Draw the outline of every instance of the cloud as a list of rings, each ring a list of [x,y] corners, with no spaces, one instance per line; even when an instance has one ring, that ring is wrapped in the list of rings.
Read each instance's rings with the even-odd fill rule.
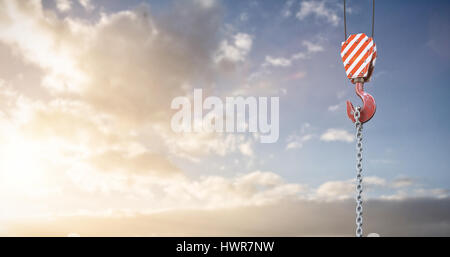
[[[393,181],[393,187],[398,188],[407,187],[413,185],[415,181],[414,180],[414,179],[406,177],[401,177],[403,178],[398,178]]]
[[[310,41],[305,40],[301,43],[307,48],[307,53],[315,53],[324,51],[324,50],[323,46],[317,43],[310,42]]]
[[[210,8],[217,4],[217,1],[215,0],[194,0],[195,4],[196,3],[203,8]]]
[[[242,82],[240,81],[231,91],[231,95],[238,96],[276,96],[285,95],[288,90],[284,87],[280,87],[278,79],[274,79],[273,72],[267,67],[262,67],[262,64],[259,69],[249,74],[244,75],[246,80]]]
[[[202,133],[173,133],[164,128],[160,129],[156,129],[155,133],[162,137],[164,144],[168,147],[169,152],[181,158],[187,159],[198,163],[200,157],[203,157],[212,155],[225,156],[231,153],[239,152],[248,156],[252,154],[253,152],[251,145],[254,140],[253,137],[235,134],[217,133],[213,132],[209,133],[204,132]]]
[[[312,55],[316,53],[318,53],[324,51],[324,47],[320,44],[316,42],[317,43],[314,43],[310,41],[304,40],[302,43],[302,45],[307,49],[296,53],[291,56],[291,60],[302,60],[311,58]]]
[[[242,154],[248,156],[253,156],[254,153],[252,147],[250,143],[250,141],[246,141],[248,142],[239,145],[239,149]]]
[[[303,147],[304,143],[313,139],[316,135],[312,133],[310,133],[311,127],[312,126],[308,123],[304,123],[300,129],[299,131],[296,131],[289,135],[286,140],[287,144],[285,148],[287,150],[298,149]]]
[[[350,143],[354,141],[354,135],[345,130],[330,128],[332,129],[329,129],[324,133],[320,136],[320,140],[327,142],[331,142],[338,141]]]
[[[355,179],[346,180],[328,181],[320,185],[312,196],[313,199],[332,201],[353,198],[355,194]],[[389,183],[384,179],[379,177],[373,176],[368,176],[363,178],[363,187],[366,192],[371,191],[375,188],[385,188],[389,186]]]
[[[167,195],[167,204],[153,198],[154,194],[163,197],[165,188],[189,187],[199,181],[183,182],[184,173],[171,161],[171,157],[195,159],[211,154],[222,156],[231,153],[248,156],[253,154],[251,137],[213,133],[174,135],[169,126],[171,112],[169,105],[172,97],[188,94],[194,81],[208,87],[217,67],[213,59],[222,41],[219,34],[221,13],[218,7],[200,8],[190,2],[178,2],[166,13],[159,13],[155,20],[147,5],[142,5],[132,10],[100,14],[99,20],[89,21],[67,17],[61,18],[50,10],[45,10],[40,2],[0,1],[0,46],[14,52],[13,57],[34,68],[39,76],[25,87],[18,87],[1,79],[0,104],[1,143],[6,147],[21,142],[9,155],[2,154],[2,158],[16,154],[28,162],[20,162],[17,156],[7,161],[2,161],[2,176],[8,176],[8,182],[4,182],[1,187],[12,197],[29,193],[35,197],[49,197],[45,201],[53,208],[58,201],[51,195],[63,191],[60,196],[72,204],[66,208],[76,208],[77,203],[88,197],[91,204],[101,203],[102,195],[115,195],[117,203],[105,202],[104,207],[128,203],[130,197],[142,205],[149,202],[155,203],[155,209],[176,205],[178,195]],[[250,51],[252,42],[247,34],[238,34],[233,37],[232,45],[242,51]],[[31,210],[39,206],[23,200],[20,205],[31,213],[40,213]],[[0,197],[9,206],[10,201],[2,198],[6,194],[3,190]],[[16,216],[17,209],[11,208],[10,216]],[[11,60],[1,59],[3,65]],[[52,181],[45,181],[45,177],[51,177]],[[185,26],[193,28],[186,32]],[[12,180],[18,183],[9,185]],[[19,152],[21,148],[29,150]],[[35,150],[38,145],[41,151]]]
[[[76,91],[75,87],[86,79],[83,73],[77,68],[77,64],[74,58],[72,48],[74,46],[72,42],[81,41],[81,38],[77,40],[71,37],[71,33],[66,33],[64,37],[60,36],[64,30],[68,30],[68,25],[64,22],[57,20],[56,15],[52,16],[46,16],[43,11],[40,1],[31,1],[27,2],[19,1],[2,1],[0,4],[1,8],[0,15],[0,25],[2,29],[0,33],[0,41],[14,49],[18,56],[22,56],[25,61],[35,64],[46,72],[42,82],[46,87],[58,89],[64,88]]]
[[[354,178],[349,180],[335,181],[329,181],[322,184],[317,188],[316,193],[313,197],[318,199],[329,200],[337,200],[348,199],[354,197],[355,191],[355,182]],[[382,188],[388,185],[385,179],[378,177],[373,176],[363,177],[363,185],[366,190],[371,190],[375,187]]]
[[[69,0],[56,0],[56,5],[59,11],[64,12],[66,12],[70,10],[72,6],[72,2]]]
[[[312,139],[315,136],[312,134],[305,134],[307,135],[303,135],[300,137],[293,135],[288,137],[288,144],[286,145],[286,149],[297,149],[302,148],[304,143]]]
[[[265,58],[265,62],[261,65],[265,66],[263,67],[267,66],[282,67],[286,67],[291,66],[291,60],[284,58],[274,58],[270,56],[266,56]]]
[[[170,177],[148,176],[141,173],[127,174],[111,171],[107,173],[94,173],[90,171],[93,167],[82,164],[73,166],[67,173],[73,184],[77,186],[79,194],[95,195],[96,197],[90,200],[90,204],[95,204],[95,208],[90,209],[96,211],[113,208],[121,210],[127,209],[135,211],[149,211],[153,212],[170,209],[206,209],[229,208],[244,206],[264,205],[288,199],[299,199],[299,194],[305,191],[306,187],[300,184],[288,183],[277,174],[269,171],[254,171],[229,177],[214,175],[204,176],[194,179],[189,178],[180,174]],[[115,197],[115,202],[101,202],[102,196]],[[77,209],[75,204],[72,208],[66,209],[66,213],[72,213]],[[134,199],[129,203],[128,199]],[[12,207],[8,212],[16,208]]]
[[[173,97],[185,94],[185,90],[180,85],[187,84],[191,81],[209,81],[214,64],[211,59],[218,46],[219,40],[216,36],[219,29],[220,12],[215,8],[199,9],[191,6],[187,3],[179,3],[170,11],[175,13],[161,14],[161,21],[155,21],[145,5],[133,11],[122,11],[108,15],[104,14],[98,22],[92,24],[69,18],[61,20],[54,16],[47,16],[39,4],[2,3],[1,27],[7,28],[0,33],[0,40],[14,48],[28,61],[41,67],[45,74],[41,84],[56,96],[63,95],[82,98],[84,102],[94,107],[98,112],[111,114],[127,122],[143,122],[154,121],[166,117],[167,105]],[[237,35],[235,42],[237,48],[245,50],[250,48],[245,36]],[[194,29],[187,32],[180,29],[181,23]],[[26,19],[18,19],[16,13],[20,13]],[[179,17],[172,20],[173,15]],[[160,92],[157,96],[154,92]]]
[[[242,12],[244,13],[241,13],[239,17],[240,21],[244,22],[248,21],[249,18],[249,14],[246,12]]]
[[[95,7],[91,2],[91,0],[78,0],[81,6],[87,11],[91,11],[95,9]]]
[[[288,58],[278,57],[273,57],[269,55],[268,54],[265,58],[265,62],[261,65],[264,67],[270,66],[277,67],[290,67],[293,63],[294,61],[299,60],[303,60],[311,58],[312,55],[316,53],[324,51],[324,49],[322,45],[317,42],[315,43],[309,41],[303,40],[302,44],[306,49],[302,51],[296,53],[292,55]]]
[[[213,58],[220,47],[219,35],[221,12],[215,5],[200,9],[196,3],[189,2],[175,3],[172,9],[166,13],[161,13],[156,21],[150,12],[148,6],[142,5],[135,9],[108,14],[103,13],[98,21],[88,22],[68,17],[60,19],[56,16],[46,16],[42,6],[38,1],[27,3],[2,1],[1,8],[0,31],[0,41],[14,49],[18,56],[40,68],[43,75],[41,83],[35,83],[35,87],[50,95],[53,108],[40,107],[30,112],[32,116],[24,128],[36,137],[58,137],[70,142],[87,142],[86,148],[101,152],[105,150],[97,148],[138,141],[137,136],[144,134],[148,140],[170,143],[168,138],[175,137],[169,128],[171,111],[168,107],[174,96],[190,94],[193,82],[203,84],[207,90],[216,68]],[[239,33],[234,36],[229,46],[237,51],[237,57],[232,50],[223,52],[225,58],[240,60],[246,56],[252,45],[252,38],[249,34]],[[229,151],[229,147],[224,150],[211,150],[226,145],[235,149],[232,137],[218,135],[214,137],[206,134],[196,137],[206,141],[198,143],[199,147],[207,145],[205,152]],[[179,146],[184,154],[196,156],[195,152],[202,152],[198,147],[188,142],[191,135],[186,135],[174,146],[166,145],[170,151]],[[179,28],[186,26],[193,28],[188,31]],[[130,130],[136,135],[130,137]],[[42,102],[39,106],[47,105]],[[64,110],[57,110],[63,106]]]
[[[76,144],[80,145],[84,143],[94,142],[99,147],[113,144],[115,140],[116,134],[104,131],[105,127],[101,120],[93,116],[86,116],[86,113],[93,113],[93,111],[89,106],[79,102],[63,101],[51,101],[45,105],[35,104],[28,112],[30,117],[22,124],[21,128],[24,134],[28,135],[35,140],[39,140],[47,138],[57,138],[71,144]],[[106,116],[104,120],[108,120]]]
[[[35,219],[31,221],[9,222],[5,227],[7,236],[65,236],[69,233],[84,236],[350,236],[354,236],[354,200],[335,202],[319,202],[298,200],[300,201],[289,201],[261,206],[253,206],[212,210],[175,210],[156,213],[134,212],[110,212],[102,215],[84,214],[65,216],[55,216],[50,219]],[[450,199],[438,199],[420,198],[396,202],[381,200],[372,200],[364,203],[364,214],[366,235],[370,233],[376,233],[383,236],[450,236],[450,221],[447,214],[450,210]]]
[[[110,150],[96,155],[90,156],[88,161],[98,170],[104,172],[112,172],[116,171],[128,173],[141,173],[139,174],[151,173],[161,175],[168,175],[181,172],[181,171],[163,156],[163,155],[146,151],[135,154],[130,154],[126,152]]]
[[[171,156],[196,162],[208,155],[224,156],[235,152],[247,157],[253,155],[252,138],[238,135],[211,133],[175,134],[169,129],[171,112],[169,104],[173,97],[188,94],[191,90],[190,82],[207,83],[214,76],[215,64],[213,60],[221,41],[218,37],[220,13],[217,7],[202,8],[185,3],[177,3],[169,13],[161,13],[156,21],[145,4],[133,10],[101,15],[100,21],[89,23],[67,17],[63,21],[52,15],[46,19],[41,5],[24,5],[3,2],[1,25],[9,28],[0,32],[0,40],[16,50],[20,57],[42,69],[43,79],[41,84],[44,94],[50,94],[50,99],[45,102],[20,96],[21,92],[11,91],[7,98],[27,99],[31,102],[14,108],[27,114],[27,120],[21,124],[21,131],[32,139],[48,145],[56,152],[66,153],[64,168],[69,170],[72,175],[79,171],[85,177],[92,176],[111,184],[125,188],[121,181],[136,175],[163,176],[182,173],[166,157]],[[245,56],[251,48],[252,38],[248,34],[238,33],[233,36],[232,46]],[[32,40],[18,36],[22,26],[34,35]],[[179,28],[180,23],[193,28],[188,32]],[[107,179],[97,172],[114,174],[112,179]],[[16,13],[21,13],[28,20],[16,19]],[[99,188],[83,182],[89,188]]]
[[[449,189],[437,188],[426,189],[424,188],[420,188],[416,190],[415,189],[415,193],[420,196],[425,197],[434,197],[439,199],[443,199],[448,198],[450,194],[450,190]]]
[[[379,199],[393,201],[403,201],[409,199],[425,198],[434,199],[443,199],[449,197],[449,190],[441,188],[425,188],[415,180],[411,178],[404,177],[391,180],[375,176],[368,176],[363,178],[364,199]],[[347,180],[341,180],[327,181],[318,186],[317,189],[312,189],[306,198],[308,199],[317,200],[333,201],[354,198],[355,192],[355,179],[349,179]],[[374,197],[372,193],[376,191],[384,193]]]
[[[282,17],[287,18],[291,16],[292,14],[292,13],[291,9],[293,5],[296,2],[293,0],[288,0],[284,5],[281,12]]]
[[[199,180],[186,180],[180,185],[174,184],[165,189],[167,194],[166,199],[169,197],[174,201],[181,196],[182,200],[184,201],[183,206],[209,209],[214,208],[243,206],[262,205],[273,203],[285,199],[297,198],[299,193],[303,192],[305,189],[302,185],[287,183],[276,173],[265,171],[254,171],[249,173],[235,176],[231,178],[227,178],[220,176],[210,176],[204,177]]]
[[[222,41],[219,49],[215,57],[215,62],[219,63],[223,61],[227,61],[232,63],[243,62],[250,51],[252,47],[253,41],[252,37],[248,34],[244,33],[238,33],[233,36],[233,40],[230,42],[227,40]]]
[[[328,111],[334,112],[338,110],[340,106],[340,104],[335,104],[337,105],[333,105],[328,107]]]
[[[326,6],[325,1],[302,1],[300,5],[300,8],[296,15],[296,16],[299,20],[303,20],[309,16],[313,16],[319,19],[325,20],[326,21],[332,25],[337,26],[340,20],[339,16],[337,14],[337,10]]]
[[[294,80],[301,79],[306,77],[307,73],[303,71],[300,71],[296,72],[290,75],[285,79],[287,80]]]
[[[329,181],[330,182],[328,182],[321,184],[317,190],[317,197],[335,200],[336,199],[346,199],[350,198],[355,191],[355,187],[351,181]]]
[[[364,182],[366,185],[373,186],[383,187],[387,185],[387,181],[385,179],[378,177],[374,176],[364,177]]]
[[[392,194],[385,194],[380,197],[380,199],[388,200],[393,201],[404,201],[405,199],[418,198],[427,198],[444,199],[449,198],[450,194],[450,190],[442,188],[429,188],[417,187],[420,185],[409,184],[411,185],[402,185],[398,186],[395,182],[388,185],[397,190]]]

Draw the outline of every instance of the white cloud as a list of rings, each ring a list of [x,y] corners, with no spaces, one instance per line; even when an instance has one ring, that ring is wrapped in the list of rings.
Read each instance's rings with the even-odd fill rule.
[[[397,190],[392,194],[387,194],[376,197],[367,197],[368,192],[381,189],[391,189],[398,186],[396,180],[392,181],[387,181],[386,179],[374,176],[369,176],[367,177],[363,177],[363,182],[364,196],[365,200],[376,199],[380,199],[394,201],[398,201],[417,198],[426,198],[445,199],[449,197],[449,189],[435,188],[428,189],[422,188],[409,188],[413,184],[401,185],[401,189]],[[310,199],[319,200],[332,201],[350,199],[354,198],[355,194],[355,179],[351,179],[345,180],[328,181],[322,184],[309,195]]]
[[[262,95],[269,96],[278,96],[286,93],[286,89],[281,87],[277,86],[277,84],[269,80],[264,79],[262,74],[256,75],[258,74],[253,74],[252,78],[248,78],[249,82],[242,85],[238,85],[238,87],[231,92],[232,95],[237,96],[264,96]],[[262,75],[259,77],[257,76]]]
[[[350,143],[354,141],[354,135],[345,130],[331,128],[321,135],[320,140],[327,142],[339,141],[344,142]]]
[[[210,78],[214,65],[212,61],[213,54],[220,41],[216,36],[220,25],[216,20],[219,11],[213,8],[205,10],[190,6],[186,3],[181,3],[180,17],[157,25],[147,6],[143,5],[132,11],[124,11],[102,15],[99,21],[93,23],[67,17],[63,19],[55,15],[47,15],[40,4],[26,5],[19,1],[2,1],[0,9],[0,24],[4,29],[0,30],[0,41],[14,49],[18,56],[42,70],[42,78],[41,85],[57,98],[62,93],[71,94],[75,92],[82,101],[96,109],[94,113],[111,114],[124,121],[144,123],[167,117],[167,104],[175,96],[184,95],[186,90],[179,85],[187,84],[192,80],[201,83]],[[251,47],[251,41],[242,35],[236,35],[234,44],[237,49],[246,53]],[[202,36],[188,37],[180,24],[194,28],[188,32]],[[164,92],[155,96],[156,91]],[[124,105],[127,108],[117,108]]]
[[[56,0],[56,5],[59,11],[64,12],[66,12],[70,10],[72,6],[72,2],[69,0]]]
[[[227,61],[234,63],[244,61],[247,55],[250,51],[252,47],[253,39],[249,34],[243,33],[238,33],[233,36],[233,40],[231,43],[227,40],[222,41],[218,51],[216,54],[215,59],[216,62]]]
[[[370,186],[368,187],[374,186],[383,187],[388,185],[387,181],[383,178],[378,177],[374,176],[370,176],[363,178],[363,184]]]
[[[315,194],[313,194],[312,198],[322,200],[330,200],[328,201],[337,200],[341,200],[346,199],[353,198],[355,194],[355,179],[348,179],[350,180],[345,180],[329,181],[322,184],[316,189]],[[388,186],[388,184],[385,179],[379,177],[373,176],[363,177],[363,186],[366,191],[374,189],[375,187],[382,188]]]
[[[122,205],[124,200],[132,198],[134,202],[143,203],[148,206],[152,206],[150,210],[154,212],[163,209],[181,209],[185,208],[208,209],[243,206],[251,206],[275,203],[281,200],[298,199],[301,193],[305,191],[305,187],[299,184],[289,183],[283,180],[278,174],[267,171],[255,171],[230,177],[218,176],[203,176],[199,178],[191,179],[185,176],[178,176],[167,179],[145,176],[134,174],[132,176],[119,173],[94,173],[89,170],[93,167],[76,165],[66,173],[72,181],[81,191],[101,195],[113,195],[117,197],[117,202],[113,203],[108,208]]]
[[[66,236],[69,230],[83,236],[182,236],[234,236],[238,237],[249,236],[261,236],[265,237],[280,236],[354,236],[354,228],[355,202],[350,200],[337,202],[319,202],[302,200],[276,203],[271,205],[212,210],[171,210],[157,213],[116,210],[109,210],[95,213],[91,212],[80,212],[70,215],[52,215],[30,220],[10,221],[4,224],[4,236]],[[450,219],[448,213],[450,213],[450,199],[412,199],[407,201],[399,201],[394,203],[384,200],[370,202],[370,220],[369,233],[372,226],[382,236],[450,236]]]
[[[216,4],[216,0],[194,0],[194,2],[195,2],[199,5],[204,8],[210,8],[214,6]]]
[[[444,199],[448,199],[450,196],[449,191],[450,193],[450,190],[446,189],[438,188],[417,188],[413,190],[409,190],[406,188],[401,188],[394,193],[392,194],[386,194],[381,196],[380,199],[395,201],[400,201],[409,199],[420,198]]]
[[[61,18],[51,10],[45,10],[39,1],[0,1],[0,45],[15,53],[14,57],[37,70],[39,76],[26,90],[32,89],[47,97],[43,100],[38,97],[31,99],[27,98],[23,88],[11,87],[14,91],[2,88],[0,95],[0,107],[7,106],[0,113],[1,141],[6,127],[2,122],[13,123],[10,129],[14,139],[22,138],[24,148],[39,144],[43,150],[36,156],[30,152],[26,157],[34,158],[42,168],[33,168],[36,177],[42,177],[40,171],[48,173],[56,185],[76,191],[77,186],[69,182],[73,174],[83,175],[79,182],[90,190],[111,193],[119,191],[133,195],[137,192],[147,192],[148,188],[137,185],[132,181],[140,176],[158,176],[176,168],[169,164],[167,158],[181,154],[195,158],[206,152],[219,154],[233,152],[251,154],[251,148],[245,146],[247,141],[233,136],[227,137],[202,135],[198,141],[188,139],[189,134],[174,144],[166,138],[174,138],[166,118],[171,116],[167,103],[175,96],[184,95],[186,90],[181,86],[192,80],[204,82],[207,76],[211,76],[214,65],[212,58],[220,42],[219,35],[218,10],[198,8],[187,2],[179,3],[183,7],[177,18],[157,24],[145,4],[133,10],[102,14],[100,20],[94,22],[68,17]],[[250,51],[252,41],[242,35],[236,35],[233,45],[241,50]],[[35,191],[55,186],[35,183],[33,187]],[[6,163],[14,168],[22,163],[12,160]],[[11,115],[14,119],[3,119],[4,114],[19,112]],[[1,59],[2,66],[11,60]],[[187,33],[182,26],[192,27]],[[52,159],[51,167],[44,161]],[[20,130],[13,127],[18,121]],[[185,35],[192,32],[195,37]],[[154,144],[143,144],[148,140]],[[73,171],[55,173],[57,171]]]
[[[250,141],[246,141],[248,142],[239,145],[239,149],[242,154],[248,156],[253,156],[253,151],[252,146]]]
[[[87,11],[91,11],[95,9],[95,7],[91,2],[91,0],[78,0],[81,6],[83,6],[83,8]]]
[[[165,191],[166,195],[164,199],[168,202],[176,202],[190,208],[193,206],[203,209],[243,206],[249,206],[273,203],[283,199],[287,199],[292,198],[297,199],[299,194],[304,191],[304,187],[298,184],[293,184],[287,183],[276,173],[264,171],[254,171],[252,172],[228,178],[220,176],[208,176],[193,180],[184,179],[175,183],[165,184]]]
[[[401,177],[403,178],[399,178],[395,179],[392,183],[392,186],[395,188],[400,188],[407,187],[413,185],[415,181],[413,179],[406,177]]]
[[[448,198],[450,195],[450,191],[449,189],[437,188],[426,189],[424,188],[420,188],[415,191],[416,194],[423,197],[432,197],[440,199]]]
[[[244,21],[242,22],[248,21],[249,17],[248,13],[244,12],[242,13],[241,13],[239,17],[240,21]]]
[[[288,144],[286,145],[286,149],[297,149],[302,148],[304,143],[310,140],[314,137],[314,134],[305,134],[307,135],[297,136],[290,136],[288,139]]]
[[[287,18],[291,16],[292,14],[291,8],[293,5],[295,1],[293,0],[288,0],[284,5],[282,10],[281,13],[282,17]]]
[[[265,62],[261,65],[264,67],[270,66],[279,67],[287,67],[291,66],[294,61],[299,60],[303,60],[311,58],[312,55],[316,53],[324,51],[324,49],[322,45],[317,42],[315,43],[306,40],[302,42],[302,44],[306,49],[304,50],[291,55],[289,58],[277,57],[273,57],[269,55],[268,54],[265,58]]]
[[[296,17],[300,20],[302,20],[311,15],[316,17],[317,18],[326,20],[326,21],[334,26],[337,26],[340,20],[339,16],[337,14],[337,9],[328,7],[325,5],[325,1],[304,1],[302,2],[301,3],[300,10],[297,12]]]
[[[292,141],[294,142],[290,142],[286,145],[286,149],[297,149],[302,147],[302,144],[296,141]]]
[[[305,78],[307,74],[305,71],[297,71],[290,75],[285,79],[290,80],[295,80]]]
[[[195,162],[199,162],[201,157],[215,155],[224,157],[232,153],[240,153],[245,156],[253,156],[253,150],[252,145],[255,139],[250,136],[246,136],[241,134],[215,133],[216,132],[188,133],[174,133],[170,131],[165,127],[154,127],[152,132],[162,138],[163,144],[167,147],[169,152],[175,156]]]
[[[324,51],[324,50],[323,46],[317,43],[314,43],[310,41],[305,40],[301,43],[307,48],[307,53],[315,53]]]
[[[270,56],[266,56],[265,59],[265,63],[264,61],[263,66],[267,66],[282,67],[286,67],[291,66],[291,60],[284,58],[275,58]]]
[[[306,49],[305,51],[301,51],[297,53],[292,55],[291,58],[293,60],[302,60],[311,58],[311,56],[312,54],[324,51],[324,49],[322,45],[316,42],[317,43],[314,43],[310,41],[304,40],[302,43],[302,44]]]
[[[324,183],[317,188],[316,193],[316,197],[321,198],[319,199],[335,200],[339,200],[351,198],[355,191],[355,189],[354,184],[350,181],[330,181]]]
[[[255,171],[241,176],[237,184],[252,184],[256,183],[263,186],[275,186],[283,183],[283,179],[278,175],[272,172]]]
[[[250,50],[252,46],[252,37],[248,34],[243,33],[239,33],[234,36],[235,42],[236,47],[245,51],[248,53]]]
[[[375,176],[368,176],[363,178],[364,197],[368,200],[371,199],[379,199],[397,201],[418,198],[427,198],[444,199],[449,197],[449,190],[440,188],[418,188],[416,187],[413,179],[405,177],[389,181],[383,178]],[[355,194],[355,178],[346,180],[326,181],[309,194],[309,199],[332,201],[354,198]],[[385,194],[375,197],[367,197],[367,192],[373,192],[383,190],[383,192],[395,190],[392,194]]]
[[[304,123],[306,124],[303,124],[300,130],[295,132],[288,136],[286,142],[287,140],[286,150],[298,149],[303,147],[304,143],[313,139],[316,135],[312,133],[307,133],[310,131],[311,125],[308,123]]]
[[[338,110],[340,106],[340,104],[335,104],[337,105],[333,105],[328,107],[328,111],[334,112]]]
[[[291,58],[293,60],[304,60],[309,58],[309,55],[303,51],[299,52],[298,52],[292,55]]]

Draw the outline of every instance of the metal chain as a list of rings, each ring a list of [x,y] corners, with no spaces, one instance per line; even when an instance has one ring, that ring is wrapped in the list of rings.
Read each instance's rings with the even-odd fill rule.
[[[363,219],[362,194],[363,190],[362,185],[362,170],[363,172],[362,165],[362,134],[363,124],[359,121],[360,115],[360,111],[361,107],[357,107],[354,113],[355,122],[356,130],[356,151],[357,149],[356,158],[357,162],[356,167],[357,174],[356,179],[356,224],[357,225],[356,230],[356,237],[363,237],[363,229],[362,227],[363,223]]]

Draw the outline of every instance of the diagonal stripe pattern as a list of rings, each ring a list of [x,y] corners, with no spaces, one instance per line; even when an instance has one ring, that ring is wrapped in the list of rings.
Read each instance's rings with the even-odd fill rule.
[[[345,69],[348,78],[352,80],[356,78],[363,78],[368,80],[372,70],[375,64],[377,54],[376,50],[376,46],[372,38],[369,37],[363,33],[350,35],[346,41],[342,43],[341,50],[341,56]]]

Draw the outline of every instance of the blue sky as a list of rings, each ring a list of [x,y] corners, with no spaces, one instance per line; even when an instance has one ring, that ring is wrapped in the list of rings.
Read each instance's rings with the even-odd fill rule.
[[[256,158],[253,163],[234,163],[234,156],[221,157],[211,156],[203,159],[201,165],[182,160],[174,160],[192,175],[217,174],[231,176],[243,169],[273,170],[289,181],[317,186],[325,181],[349,179],[354,178],[354,144],[345,142],[323,142],[317,139],[305,142],[301,149],[285,150],[289,135],[299,132],[304,124],[310,124],[309,133],[319,135],[329,128],[337,128],[353,133],[353,126],[346,116],[344,105],[347,98],[356,104],[360,104],[352,85],[346,78],[339,55],[340,44],[343,40],[343,16],[342,1],[315,1],[323,3],[328,15],[335,15],[337,20],[333,22],[327,17],[312,13],[301,19],[296,16],[301,8],[301,1],[221,1],[220,5],[223,25],[218,34],[241,32],[251,35],[253,42],[244,73],[220,75],[212,82],[218,85],[216,93],[226,95],[233,88],[239,87],[253,73],[270,70],[270,74],[264,75],[262,79],[270,81],[272,87],[287,89],[288,94],[280,94],[280,138],[276,144],[265,145],[256,143],[254,147]],[[364,159],[365,175],[393,179],[406,177],[419,181],[423,187],[448,189],[450,181],[447,149],[450,139],[447,134],[449,125],[445,118],[449,115],[445,100],[450,94],[448,87],[449,55],[449,21],[447,15],[450,5],[447,1],[376,1],[375,40],[379,52],[373,80],[366,85],[366,90],[374,96],[377,103],[376,116],[364,127]],[[363,32],[370,35],[371,27],[372,1],[348,1],[347,29],[349,34]],[[150,13],[156,17],[168,14],[177,4],[170,1],[95,1],[102,12],[111,13],[123,10],[140,8],[144,2],[150,7]],[[286,58],[304,49],[303,40],[317,42],[324,49],[307,60],[295,61],[288,67],[261,68],[266,56]],[[95,21],[99,14],[84,12],[82,6],[74,4],[72,14]],[[290,74],[305,72],[302,79],[286,79]],[[51,9],[56,4],[52,1],[44,1]],[[337,111],[328,111],[329,106],[337,106]],[[217,168],[223,165],[231,168],[224,171]],[[215,168],[203,169],[204,162]],[[381,195],[387,192],[380,190],[375,195]]]
[[[449,108],[445,106],[449,91],[448,85],[449,57],[448,13],[450,4],[445,1],[377,1],[376,6],[375,39],[378,49],[378,57],[373,81],[366,85],[366,90],[374,96],[378,105],[376,116],[365,125],[364,140],[365,174],[387,178],[409,177],[422,181],[431,187],[448,188],[450,180],[448,172],[449,164],[447,149],[449,145],[449,125],[445,117],[449,116]],[[327,6],[341,18],[336,26],[322,18],[311,15],[302,20],[295,17],[300,5],[299,1],[294,1],[289,9],[292,15],[288,17],[281,16],[286,4],[282,1],[224,1],[225,23],[232,24],[236,30],[254,35],[254,46],[249,56],[255,65],[254,70],[258,70],[266,55],[286,57],[302,49],[301,40],[322,37],[325,51],[306,61],[300,61],[285,69],[274,69],[272,75],[279,78],[290,72],[304,71],[308,74],[304,79],[292,81],[274,80],[274,85],[288,89],[289,94],[281,96],[281,131],[279,143],[272,145],[257,145],[256,152],[263,160],[270,154],[275,154],[274,158],[258,168],[273,170],[292,181],[319,184],[325,180],[345,179],[354,177],[354,143],[341,143],[307,142],[303,148],[293,151],[285,151],[286,137],[307,122],[317,130],[332,127],[353,131],[352,125],[346,116],[343,104],[348,99],[355,103],[360,104],[352,86],[346,79],[338,53],[340,43],[343,39],[342,9],[339,2],[330,1]],[[371,33],[371,1],[347,1],[351,12],[348,16],[348,33]],[[340,109],[335,112],[328,111],[328,106],[340,104]],[[167,8],[168,3],[149,2],[150,6],[161,4]],[[241,21],[242,14],[248,16],[247,20]],[[436,47],[432,47],[433,42],[437,42]],[[346,94],[339,99],[338,94]]]

